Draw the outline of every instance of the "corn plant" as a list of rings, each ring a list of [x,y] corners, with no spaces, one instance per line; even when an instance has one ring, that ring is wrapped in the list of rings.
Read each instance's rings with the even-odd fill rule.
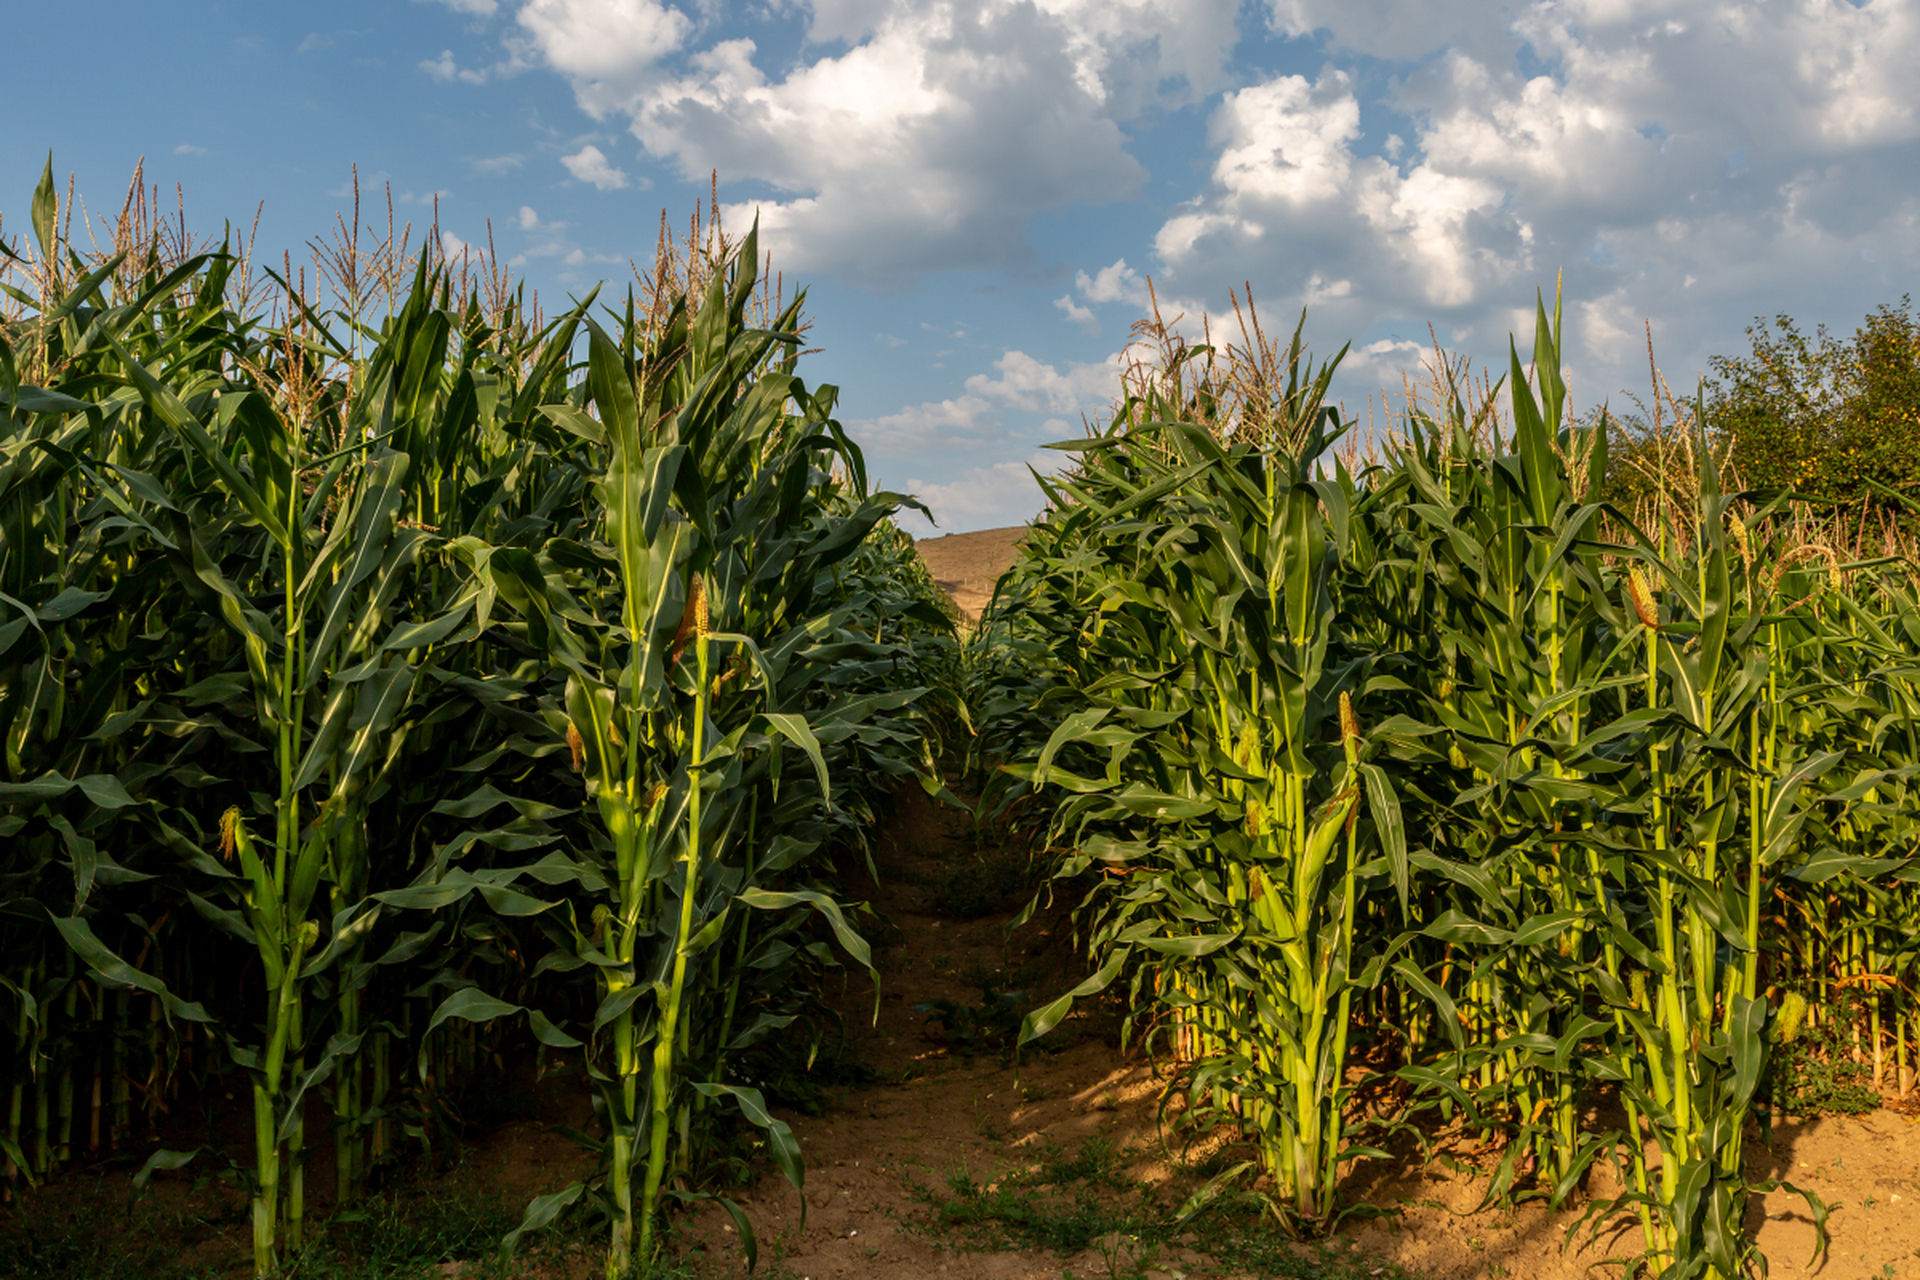
[[[1055,820],[1081,850],[1059,872],[1108,871],[1087,922],[1102,968],[1092,981],[1028,1018],[1022,1040],[1045,1034],[1079,998],[1096,992],[1142,954],[1134,987],[1150,979],[1179,1022],[1196,1110],[1228,1112],[1251,1130],[1279,1190],[1272,1203],[1284,1220],[1305,1228],[1334,1221],[1339,1162],[1365,1153],[1344,1141],[1350,1003],[1374,958],[1355,946],[1359,897],[1380,883],[1407,883],[1397,803],[1385,774],[1366,760],[1353,699],[1366,688],[1368,664],[1335,647],[1333,583],[1347,531],[1347,489],[1316,474],[1336,418],[1320,405],[1332,368],[1299,376],[1297,366],[1260,438],[1220,442],[1207,426],[1170,419],[1174,399],[1151,392],[1084,449],[1081,471],[1059,491],[1085,532],[1046,567],[1057,584],[1079,591],[1084,623],[1063,641],[1086,672],[1087,709],[1066,716],[1033,764],[1018,771],[1036,789],[1058,783],[1077,793]],[[1069,746],[1088,761],[1086,774],[1064,767]]]
[[[1331,1222],[1347,1039],[1364,1035],[1404,1086],[1501,1153],[1485,1195],[1572,1199],[1595,1160],[1615,1160],[1629,1191],[1589,1213],[1639,1216],[1648,1266],[1662,1274],[1736,1276],[1760,1265],[1739,1224],[1751,1190],[1742,1150],[1766,1087],[1769,1044],[1793,1036],[1806,1005],[1782,983],[1884,984],[1893,952],[1875,922],[1904,901],[1909,844],[1894,813],[1911,780],[1908,645],[1894,596],[1860,588],[1892,561],[1807,546],[1792,495],[1728,492],[1704,436],[1686,446],[1698,501],[1643,513],[1605,505],[1606,416],[1574,420],[1559,372],[1560,318],[1540,304],[1531,367],[1512,353],[1504,433],[1494,395],[1442,364],[1435,401],[1410,403],[1403,434],[1298,470],[1312,420],[1291,416],[1302,381],[1253,368],[1300,355],[1256,340],[1223,353],[1162,343],[1157,415],[1123,414],[1084,445],[982,626],[1046,668],[999,679],[994,733],[1011,743],[1007,807],[1050,799],[1061,880],[1092,885],[1085,923],[1102,967],[1085,985],[1030,1020],[1034,1035],[1128,971],[1138,1017],[1151,990],[1198,1113],[1233,1124],[1256,1146],[1289,1222]],[[1308,1092],[1282,1112],[1264,1097],[1330,1022],[1339,1029],[1318,1061],[1321,1180],[1310,1184],[1300,1152]],[[1337,846],[1338,819],[1350,820],[1346,864],[1324,863],[1354,898],[1299,916],[1301,869]],[[1325,984],[1277,983],[1291,935],[1318,941],[1302,968]],[[1626,1125],[1592,1129],[1580,1118],[1601,1090],[1618,1091]],[[1337,693],[1371,723],[1339,737],[1323,728]],[[1281,557],[1258,532],[1283,527],[1309,555]],[[1304,500],[1279,519],[1276,471]],[[1243,623],[1264,597],[1281,626]],[[1870,1016],[1860,1032],[1876,1052],[1886,1033]]]
[[[809,680],[793,678],[831,655],[848,606],[820,611],[814,600],[821,575],[853,551],[899,499],[874,494],[808,519],[809,491],[831,481],[819,464],[847,447],[827,417],[831,394],[811,395],[790,370],[792,308],[769,330],[746,329],[742,317],[755,282],[751,235],[726,271],[713,271],[704,300],[645,318],[629,311],[620,340],[591,324],[587,384],[595,413],[552,405],[549,417],[606,452],[599,485],[616,625],[579,632],[558,606],[570,590],[563,577],[494,550],[489,570],[503,584],[565,678],[562,727],[601,823],[604,864],[582,864],[577,884],[594,905],[555,941],[600,983],[594,1030],[607,1038],[591,1060],[608,1135],[598,1199],[610,1219],[609,1276],[654,1253],[663,1195],[691,1193],[693,1132],[712,1100],[725,1099],[766,1132],[777,1160],[797,1187],[804,1173],[790,1132],[767,1113],[761,1092],[720,1078],[730,1051],[770,1028],[733,1029],[741,984],[755,959],[752,914],[801,906],[819,914],[858,963],[868,952],[832,898],[816,889],[771,887],[809,851],[804,825],[831,797],[821,736],[842,741],[875,711],[912,702],[917,690],[830,707],[823,723],[793,709]],[[540,1224],[590,1189],[580,1184],[535,1202],[523,1230]],[[698,1043],[696,1023],[719,1028],[717,1042]],[[689,1079],[694,1066],[711,1066],[714,1079]]]
[[[233,245],[194,246],[155,227],[137,180],[108,252],[89,262],[63,237],[49,175],[35,201],[38,254],[7,259],[26,278],[0,331],[1,519],[0,715],[8,747],[0,803],[11,844],[0,930],[8,1118],[0,1153],[22,1178],[56,1171],[76,1134],[127,1139],[138,1086],[151,1107],[240,1069],[254,1090],[254,1270],[265,1276],[301,1248],[310,1166],[304,1119],[322,1096],[333,1111],[332,1198],[343,1202],[408,1136],[429,1151],[485,1057],[525,1041],[548,1053],[589,1049],[609,1151],[610,1272],[656,1250],[667,1202],[699,1193],[704,1161],[740,1115],[770,1132],[777,1160],[799,1180],[798,1148],[737,1071],[779,1058],[781,1028],[807,1023],[810,978],[836,963],[816,928],[868,959],[815,852],[853,837],[893,784],[931,768],[911,645],[950,626],[894,592],[906,562],[874,536],[901,498],[868,492],[859,453],[831,417],[834,393],[795,376],[798,303],[749,328],[754,249],[716,238],[694,294],[689,272],[574,350],[592,298],[550,323],[497,273],[475,280],[393,232],[363,255],[356,222],[319,261],[336,305],[313,300],[291,268],[264,287]],[[577,793],[585,774],[584,807],[513,795],[537,778],[550,796]],[[582,1195],[576,1187],[536,1201],[530,1226]],[[139,1180],[179,1167],[195,1153],[159,1152]]]

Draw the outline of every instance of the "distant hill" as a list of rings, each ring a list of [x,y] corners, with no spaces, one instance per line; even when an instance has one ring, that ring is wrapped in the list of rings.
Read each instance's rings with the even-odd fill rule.
[[[937,584],[951,596],[967,621],[975,623],[991,598],[995,581],[1018,558],[1018,541],[1027,530],[1020,526],[941,536],[916,542],[916,548]]]

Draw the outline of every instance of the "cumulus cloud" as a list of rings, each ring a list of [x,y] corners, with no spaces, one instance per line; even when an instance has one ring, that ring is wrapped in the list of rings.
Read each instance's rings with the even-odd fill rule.
[[[1348,74],[1330,67],[1313,83],[1298,75],[1283,76],[1228,94],[1209,125],[1218,154],[1212,170],[1213,187],[1162,225],[1154,246],[1175,279],[1292,276],[1292,289],[1305,296],[1311,280],[1327,298],[1352,297],[1356,278],[1393,297],[1394,302],[1429,310],[1462,306],[1524,266],[1532,228],[1508,209],[1500,186],[1479,176],[1449,172],[1426,162],[1400,167],[1380,156],[1358,155],[1360,107]]]
[[[1149,291],[1145,280],[1121,258],[1091,276],[1083,270],[1076,273],[1076,285],[1087,302],[1098,303],[1123,302],[1143,310],[1149,303]]]
[[[929,506],[938,528],[916,512],[904,511],[896,518],[902,527],[920,538],[936,532],[958,532],[1023,524],[1037,513],[1045,501],[1032,473],[1052,474],[1072,462],[1067,454],[1038,452],[1020,461],[1006,461],[983,467],[969,467],[942,483],[914,476],[904,488]]]
[[[589,184],[603,191],[621,189],[629,185],[629,175],[611,163],[606,155],[594,144],[586,144],[577,153],[561,156],[561,162],[575,180]]]
[[[693,24],[680,10],[653,0],[528,0],[516,14],[526,58],[543,62],[570,79],[580,105],[598,120],[614,110],[629,109],[657,80],[656,63],[682,46]]]
[[[979,394],[968,394],[957,397],[925,402],[874,418],[850,420],[845,427],[867,452],[881,456],[900,456],[923,453],[928,450],[1005,442],[1009,437],[1000,422],[993,403]]]
[[[1099,329],[1099,319],[1090,308],[1080,305],[1068,294],[1054,300],[1053,305],[1064,312],[1068,320],[1078,325],[1088,333],[1097,333]]]
[[[450,50],[444,50],[437,58],[422,61],[417,65],[432,78],[446,84],[457,80],[472,84],[483,84],[489,76],[486,69],[460,68]]]
[[[750,172],[789,196],[730,211],[742,222],[758,211],[763,238],[793,267],[882,285],[930,270],[1009,266],[1023,259],[1025,222],[1036,212],[1081,200],[1102,201],[1130,197],[1146,176],[1126,150],[1121,129],[1075,81],[1072,60],[1035,9],[1015,9],[994,22],[984,13],[953,9],[890,24],[866,43],[770,83],[755,67],[751,41],[730,41],[696,57],[690,74],[658,89],[635,113],[633,130],[651,152],[677,157],[686,172]]]
[[[1550,291],[1565,269],[1576,362],[1589,369],[1597,399],[1644,355],[1644,316],[1669,330],[1663,362],[1694,365],[1753,313],[1840,292],[1836,282],[1860,278],[1863,257],[1911,268],[1920,256],[1920,107],[1908,70],[1920,54],[1920,10],[1899,0],[1727,6],[1719,0],[1573,0],[1502,10],[1451,0],[1271,0],[1275,29],[1374,58],[1419,59],[1386,89],[1384,127],[1362,128],[1365,92],[1337,57],[1316,78],[1275,74],[1226,93],[1210,117],[1208,184],[1164,221],[1155,240],[1159,280],[1210,299],[1244,278],[1313,307],[1328,331],[1354,333],[1384,320],[1436,320],[1491,346],[1537,284]]]
[[[1122,357],[1118,352],[1102,361],[1069,365],[1065,372],[1024,352],[1010,349],[995,362],[996,377],[976,373],[967,380],[966,388],[970,395],[1030,412],[1046,412],[1056,414],[1093,414],[1118,399]]]
[[[512,221],[520,233],[520,248],[508,258],[509,265],[523,269],[531,261],[542,260],[553,265],[560,279],[568,283],[578,283],[595,278],[603,278],[607,267],[625,263],[626,259],[591,249],[576,242],[571,234],[569,222],[541,216],[532,206],[521,205]]]
[[[648,152],[674,163],[688,177],[718,172],[769,184],[773,198],[726,211],[743,222],[758,214],[764,240],[787,267],[883,287],[905,284],[926,271],[1009,266],[1026,260],[1025,225],[1037,212],[1131,197],[1145,180],[1119,124],[1147,109],[1197,100],[1225,83],[1237,8],[1233,0],[994,0],[970,5],[939,0],[818,0],[808,13],[810,49],[770,73],[755,40],[732,37],[698,48],[696,24],[679,10],[649,0],[529,0],[516,14],[524,58],[566,74],[582,107],[597,118],[622,115]]]
[[[1106,264],[1076,261],[1073,289],[1040,296],[1083,330],[1145,307],[1149,271],[1170,316],[1252,279],[1268,312],[1310,304],[1313,336],[1368,336],[1436,321],[1455,339],[1499,347],[1516,311],[1565,269],[1575,359],[1591,372],[1633,366],[1647,316],[1664,329],[1662,359],[1683,365],[1734,340],[1746,316],[1787,306],[1811,312],[1866,286],[1896,297],[1920,260],[1920,104],[1909,70],[1920,56],[1920,6],[1909,0],[1536,0],[1498,7],[1473,0],[1263,0],[1248,11],[1291,45],[1239,43],[1237,0],[785,0],[750,11],[685,0],[438,0],[478,20],[501,15],[507,62],[479,73],[446,54],[421,65],[443,81],[541,66],[565,78],[581,108],[687,178],[752,181],[762,198],[726,209],[738,226],[758,213],[765,240],[785,269],[890,290],[938,271],[1034,267],[1026,231],[1036,214],[1135,199],[1149,177],[1129,126],[1203,103],[1208,127],[1197,182],[1186,179],[1187,149],[1152,177],[1186,184],[1151,241]],[[972,388],[893,424],[899,439],[934,428],[979,434],[1010,401]],[[630,180],[594,145],[564,158],[573,177],[606,190]],[[1394,354],[1361,347],[1349,367],[1384,370]]]
[[[905,407],[894,413],[847,422],[847,428],[864,449],[879,457],[915,456],[938,450],[1007,446],[1029,435],[1007,425],[1011,414],[1028,426],[1041,425],[1049,438],[1077,433],[1069,419],[1100,414],[1118,397],[1121,355],[1117,353],[1102,361],[1068,364],[1063,368],[1018,350],[1007,350],[994,363],[992,372],[969,376],[960,395]]]
[[[1415,341],[1393,338],[1384,338],[1352,345],[1342,364],[1343,371],[1368,383],[1384,383],[1398,376],[1404,370],[1421,370],[1431,363],[1431,347]]]
[[[1443,48],[1463,46],[1473,51],[1505,48],[1504,32],[1512,10],[1505,6],[1493,8],[1477,0],[1268,0],[1269,24],[1277,33],[1296,38],[1324,35],[1332,48],[1398,61],[1417,59]]]
[[[1205,341],[1207,308],[1197,299],[1156,293],[1151,280],[1121,258],[1092,274],[1082,270],[1076,272],[1075,283],[1081,302],[1075,302],[1070,295],[1053,303],[1090,332],[1097,330],[1097,315],[1094,306],[1119,306],[1128,325],[1156,313],[1169,330],[1193,342]]]

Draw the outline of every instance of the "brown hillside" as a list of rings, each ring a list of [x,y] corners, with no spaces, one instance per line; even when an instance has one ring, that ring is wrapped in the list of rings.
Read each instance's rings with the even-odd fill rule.
[[[976,622],[991,597],[995,581],[1018,557],[1018,541],[1025,532],[1025,525],[950,535],[918,541],[915,546],[936,583],[951,596],[967,621]]]

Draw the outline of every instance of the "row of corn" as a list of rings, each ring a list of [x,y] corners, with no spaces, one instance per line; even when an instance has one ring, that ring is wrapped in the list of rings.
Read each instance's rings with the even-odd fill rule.
[[[429,1147],[505,1054],[584,1065],[594,1087],[600,1174],[534,1201],[523,1229],[581,1201],[607,1218],[609,1277],[654,1253],[665,1206],[709,1194],[744,1135],[758,1133],[796,1185],[800,1153],[757,1085],[781,1078],[822,1031],[817,978],[869,956],[822,853],[857,841],[895,779],[926,772],[928,729],[914,672],[951,629],[890,516],[901,499],[869,490],[860,455],[833,419],[834,391],[798,377],[801,313],[760,279],[753,235],[736,245],[697,217],[613,307],[585,299],[551,320],[490,262],[458,261],[344,219],[307,268],[263,269],[238,242],[196,243],[139,186],[86,250],[48,170],[31,208],[31,237],[7,242],[0,344],[0,1032],[0,1150],[11,1186],[113,1145],[146,1146],[167,1112],[227,1093],[251,1102],[253,1150],[199,1154],[236,1163],[251,1189],[255,1273],[271,1274],[303,1245],[310,1187],[339,1205],[412,1144]],[[180,1149],[153,1158],[146,1176],[196,1156]]]
[[[1019,660],[988,666],[1006,760],[1000,807],[1042,821],[1062,879],[1087,888],[1079,922],[1099,967],[1084,984],[1030,1017],[1024,1036],[1039,1037],[1097,992],[1124,990],[1132,1026],[1181,1063],[1186,1125],[1247,1144],[1251,1156],[1224,1179],[1264,1172],[1254,1191],[1294,1228],[1325,1230],[1341,1218],[1343,1172],[1441,1121],[1460,1125],[1490,1158],[1487,1200],[1539,1195],[1559,1207],[1586,1193],[1596,1161],[1616,1170],[1615,1191],[1590,1205],[1595,1218],[1638,1217],[1645,1275],[1736,1277],[1760,1261],[1745,1228],[1756,1126],[1785,1102],[1769,1061],[1844,990],[1864,1009],[1850,1046],[1891,1089],[1912,1084],[1916,768],[1920,770],[1920,597],[1903,557],[1838,554],[1791,495],[1740,492],[1723,480],[1696,406],[1670,405],[1697,442],[1681,500],[1624,511],[1605,501],[1607,425],[1568,411],[1557,307],[1540,311],[1530,368],[1516,351],[1500,387],[1439,361],[1434,385],[1361,449],[1326,398],[1332,372],[1244,319],[1241,342],[1188,345],[1162,325],[1113,422],[1077,442],[981,632]]]

